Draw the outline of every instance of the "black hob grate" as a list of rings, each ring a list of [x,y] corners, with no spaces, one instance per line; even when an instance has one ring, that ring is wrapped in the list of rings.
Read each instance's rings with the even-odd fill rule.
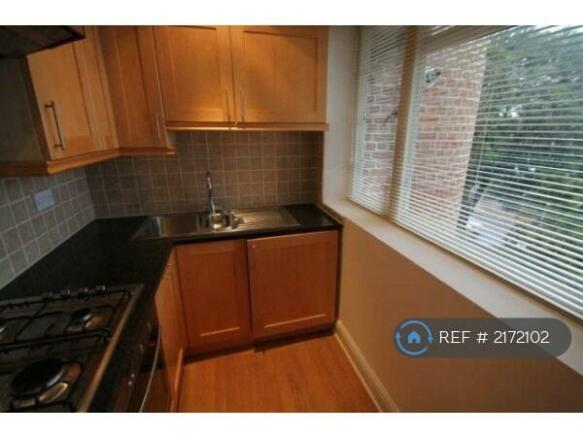
[[[0,302],[0,411],[76,411],[80,404],[87,405],[88,390],[95,387],[99,367],[104,365],[104,360],[111,355],[111,340],[117,329],[121,329],[137,293],[136,287],[117,287],[109,288],[101,286],[46,294],[38,298],[13,300]],[[34,379],[35,373],[42,376],[45,364],[54,366],[57,361],[64,367],[56,376],[47,381],[38,381],[37,392],[17,393],[15,381],[22,382],[23,377]]]

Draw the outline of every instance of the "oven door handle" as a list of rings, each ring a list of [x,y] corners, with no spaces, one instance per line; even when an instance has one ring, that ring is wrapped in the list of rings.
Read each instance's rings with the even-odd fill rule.
[[[157,369],[160,358],[162,339],[161,326],[158,331],[158,335],[155,353],[152,367],[148,381],[145,393],[141,404],[138,412],[143,412],[146,406],[151,391],[152,385],[154,379],[155,373]]]

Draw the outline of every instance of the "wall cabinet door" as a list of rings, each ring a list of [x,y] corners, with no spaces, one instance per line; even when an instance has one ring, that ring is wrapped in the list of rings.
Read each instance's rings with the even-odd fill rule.
[[[265,338],[295,331],[301,331],[332,325],[335,319],[337,260],[337,231],[332,231],[309,233],[247,240],[249,262],[251,306],[253,333],[255,338]]]
[[[85,27],[86,38],[77,42],[32,54],[17,63],[9,60],[0,62],[0,73],[10,87],[0,87],[0,113],[5,114],[0,125],[0,176],[13,176],[56,173],[65,170],[116,157],[118,153],[116,132],[111,109],[109,93],[96,28]]]
[[[231,28],[233,44],[233,55],[235,63],[235,78],[237,102],[237,120],[244,123],[325,123],[327,58],[327,48],[328,32],[326,27],[264,26],[236,26]]]
[[[171,410],[176,410],[178,406],[180,391],[184,350],[187,346],[182,303],[180,291],[180,284],[178,280],[175,256],[173,253],[164,273],[155,297],[155,303],[161,329],[163,349],[169,384],[172,395],[172,403]]]
[[[208,125],[217,124],[228,124],[232,121],[233,97],[230,33],[228,26],[209,27],[193,26],[176,26],[174,27],[154,27],[154,34],[161,88],[163,97],[167,124],[175,127],[200,123]]]
[[[180,279],[183,297],[185,318],[190,348],[196,351],[209,350],[216,347],[246,343],[250,338],[250,326],[246,247],[244,239],[176,246]]]
[[[97,29],[93,27],[85,27],[85,39],[74,43],[73,47],[79,69],[84,98],[89,118],[90,125],[95,145],[95,150],[103,150],[118,148],[116,131],[112,113],[111,102],[106,74],[104,69]]]
[[[162,152],[166,149],[172,150],[165,131],[164,113],[160,91],[152,29],[148,27],[124,26],[107,26],[99,28],[99,33],[105,69],[107,73],[112,104],[118,135],[120,149],[131,154],[157,151]]]
[[[47,141],[48,153],[47,159],[55,159],[80,155],[94,151],[96,147],[90,126],[76,55],[72,44],[67,44],[56,48],[42,51],[28,56],[28,63],[37,103]]]

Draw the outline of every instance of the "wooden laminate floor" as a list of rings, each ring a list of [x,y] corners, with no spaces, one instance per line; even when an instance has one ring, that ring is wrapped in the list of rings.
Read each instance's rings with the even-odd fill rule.
[[[209,358],[186,364],[184,368],[180,411],[191,412],[372,412],[377,410],[335,337],[330,335],[269,347],[246,350]]]

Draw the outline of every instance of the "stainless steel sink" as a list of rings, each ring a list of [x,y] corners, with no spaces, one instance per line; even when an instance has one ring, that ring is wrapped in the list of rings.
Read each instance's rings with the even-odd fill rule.
[[[208,212],[193,212],[152,216],[147,219],[132,238],[136,240],[184,237],[199,235],[221,233],[232,233],[253,230],[294,227],[300,225],[295,219],[285,208],[279,207],[238,209],[227,212],[220,212],[214,217],[210,217]]]

